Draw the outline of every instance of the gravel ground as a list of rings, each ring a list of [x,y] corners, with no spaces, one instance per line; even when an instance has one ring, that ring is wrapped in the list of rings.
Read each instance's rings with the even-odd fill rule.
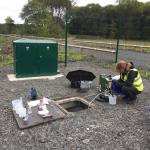
[[[143,52],[139,53],[141,52],[126,51],[125,50],[123,51],[124,50],[120,51],[119,52],[118,58],[120,59],[124,59],[129,61],[133,61],[134,62],[136,66],[146,69],[150,70],[150,53],[141,53]]]
[[[134,62],[135,66],[148,70],[150,70],[150,53],[139,52],[124,50],[119,50],[118,55],[118,60],[122,60],[121,59],[129,61],[129,62],[132,61]],[[115,54],[111,53],[101,52],[102,51],[87,50],[83,49],[85,50],[82,50],[82,52],[86,52],[84,53],[94,56],[99,63],[105,63],[103,64],[110,63],[111,63],[115,61]],[[77,48],[75,49],[70,49],[75,51],[79,51],[81,52],[81,50]]]
[[[8,81],[6,74],[13,73],[13,68],[11,67],[0,68],[0,105],[0,146],[0,150],[150,150],[150,121],[148,118],[147,108],[150,107],[149,99],[150,95],[149,91],[150,89],[150,81],[144,79],[145,88],[144,92],[138,96],[138,102],[129,105],[120,99],[117,101],[117,105],[113,106],[106,103],[95,102],[96,107],[84,110],[76,113],[75,117],[65,119],[56,121],[51,123],[47,123],[31,128],[23,130],[20,130],[17,125],[11,109],[11,100],[18,98],[21,96],[26,99],[28,91],[32,86],[36,87],[39,96],[47,96],[52,98],[70,96],[82,96],[90,95],[96,93],[96,89],[98,81],[98,78],[95,79],[93,83],[92,88],[88,93],[79,93],[77,90],[69,88],[69,84],[68,80],[63,77],[56,80],[51,81],[47,80],[38,80],[26,81],[12,82]],[[63,64],[60,64],[60,71],[66,75],[69,71],[77,69],[83,69],[92,71],[97,76],[102,73],[115,75],[115,72],[111,72],[111,70],[102,69],[97,64],[90,62],[69,62],[67,68],[63,68]]]

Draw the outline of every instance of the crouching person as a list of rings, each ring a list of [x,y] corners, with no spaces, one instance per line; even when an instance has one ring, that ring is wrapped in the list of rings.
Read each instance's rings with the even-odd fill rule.
[[[130,102],[137,99],[137,95],[141,93],[143,91],[144,87],[141,76],[138,70],[135,68],[133,63],[131,62],[129,63],[123,60],[121,60],[121,61],[117,63],[116,67],[116,71],[120,73],[120,79],[118,80],[112,80],[112,91],[115,93],[122,94],[124,95],[123,99],[124,99],[128,102]]]

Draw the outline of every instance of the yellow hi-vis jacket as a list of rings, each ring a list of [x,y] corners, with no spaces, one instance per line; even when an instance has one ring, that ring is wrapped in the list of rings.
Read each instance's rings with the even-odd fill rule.
[[[141,76],[138,70],[135,68],[131,69],[130,70],[126,75],[122,76],[122,73],[120,77],[122,81],[123,79],[124,83],[128,78],[128,75],[131,70],[136,71],[138,72],[137,77],[135,77],[134,82],[132,84],[137,90],[141,92],[142,90],[143,92],[144,87]]]

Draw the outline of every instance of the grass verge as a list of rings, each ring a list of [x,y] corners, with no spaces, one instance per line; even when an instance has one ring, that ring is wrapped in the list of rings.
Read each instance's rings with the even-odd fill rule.
[[[70,37],[69,43],[78,45],[85,46],[100,48],[116,49],[117,40],[115,39],[108,39],[102,38],[98,36],[90,36],[82,35],[84,36],[75,35],[73,36],[72,34],[72,37]],[[140,52],[144,52],[149,53],[150,51],[150,47],[139,47],[142,46],[150,46],[150,44],[149,40],[132,40],[120,39],[120,44],[124,44],[122,45],[120,45],[119,48],[121,50],[127,50]],[[73,40],[79,40],[79,42],[74,43]],[[91,43],[89,42],[90,43],[86,43],[83,41],[91,41]],[[101,43],[93,43],[95,42],[103,42]],[[106,44],[108,43],[115,43],[113,44]],[[135,46],[135,45],[139,45],[140,46]],[[133,46],[128,46],[131,45]]]
[[[78,52],[69,52],[67,55],[67,61],[82,61],[87,59],[87,56],[84,54],[82,54]],[[13,63],[13,59],[12,55],[6,55],[4,56],[0,56],[0,67],[9,66],[7,65],[12,65]],[[65,60],[65,53],[63,52],[59,52],[58,57],[58,61],[60,62],[64,62]]]
[[[67,55],[67,60],[70,61],[82,61],[86,59],[87,57],[87,55],[77,52],[68,52]],[[59,52],[58,57],[59,62],[64,62],[65,60],[65,53],[63,52]]]
[[[136,68],[138,69],[140,73],[142,78],[145,79],[150,80],[150,70],[148,70],[141,68]],[[114,63],[112,64],[105,64],[99,65],[102,67],[106,69],[113,69],[111,70],[115,71],[115,68],[116,64]]]
[[[12,55],[7,55],[5,56],[0,56],[0,67],[8,66],[13,64],[13,59]]]

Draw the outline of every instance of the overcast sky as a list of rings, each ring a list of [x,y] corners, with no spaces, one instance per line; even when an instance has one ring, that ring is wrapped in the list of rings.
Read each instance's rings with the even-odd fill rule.
[[[23,22],[19,17],[19,15],[23,7],[28,1],[29,0],[0,0],[0,23],[4,23],[7,16],[10,16],[15,22],[16,23],[23,23]],[[98,3],[102,6],[105,6],[109,4],[115,4],[116,0],[76,0],[78,6],[84,6],[90,3]],[[138,1],[145,2],[150,1],[150,0],[140,0]]]

